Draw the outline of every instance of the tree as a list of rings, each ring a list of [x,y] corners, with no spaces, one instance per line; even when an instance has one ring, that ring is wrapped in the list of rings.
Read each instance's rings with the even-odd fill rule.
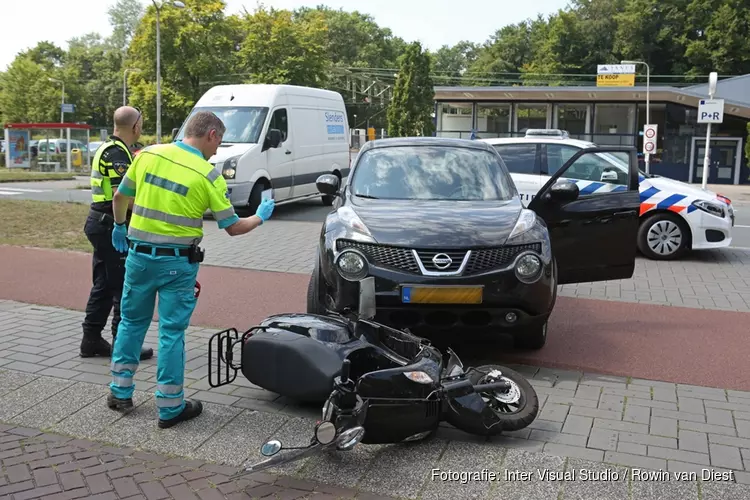
[[[117,3],[108,9],[108,16],[110,24],[112,27],[112,34],[109,39],[109,43],[115,48],[121,50],[126,50],[137,29],[138,25],[143,14],[143,5],[137,0],[117,0]]]
[[[435,126],[432,119],[434,92],[434,84],[430,74],[431,58],[428,53],[423,52],[420,42],[413,42],[407,48],[405,52],[401,57],[392,100],[387,111],[388,133],[391,137],[410,136],[421,136],[432,135]]]
[[[239,54],[239,63],[243,72],[248,74],[246,81],[253,83],[278,84],[288,84],[319,87],[325,86],[329,68],[329,59],[326,52],[327,40],[327,26],[323,15],[319,13],[311,13],[300,19],[295,19],[291,11],[259,8],[252,15],[247,12],[242,23],[242,29],[245,35]]]
[[[466,41],[462,41],[453,46],[444,45],[433,54],[431,54],[432,68],[432,72],[436,74],[434,78],[438,81],[439,84],[449,85],[461,78],[478,56],[479,46],[471,42]]]
[[[53,83],[48,80],[49,73],[44,66],[40,65],[28,56],[19,56],[10,65],[2,77],[0,97],[0,107],[3,113],[3,119],[9,122],[55,122],[59,120],[60,107],[59,86],[55,88]]]
[[[225,3],[220,0],[184,0],[185,8],[181,9],[166,7],[161,10],[160,18],[162,91],[162,121],[164,130],[179,126],[192,107],[208,87],[227,77],[233,82],[239,79],[228,75],[237,72],[237,51],[240,39],[237,18],[224,16]],[[142,110],[146,129],[154,130],[156,118],[155,9],[149,7],[140,22],[129,48],[125,67],[140,70],[129,74],[128,81],[131,103]]]

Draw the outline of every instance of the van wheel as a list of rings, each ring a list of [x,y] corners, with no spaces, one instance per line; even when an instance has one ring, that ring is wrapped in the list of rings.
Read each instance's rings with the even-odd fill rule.
[[[253,188],[250,195],[249,200],[249,204],[247,208],[247,212],[251,215],[255,214],[261,202],[262,196],[262,192],[267,188],[261,183],[256,183]]]
[[[673,260],[678,258],[687,250],[690,236],[689,229],[680,216],[669,213],[656,213],[646,219],[640,224],[637,241],[640,252],[649,259],[656,260]]]

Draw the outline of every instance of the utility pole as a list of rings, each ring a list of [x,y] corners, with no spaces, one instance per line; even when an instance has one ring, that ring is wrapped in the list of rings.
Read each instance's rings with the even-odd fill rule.
[[[161,83],[160,60],[160,9],[155,0],[151,0],[156,10],[156,89],[157,93],[156,102],[156,143],[160,145],[162,136],[161,129]],[[178,8],[183,8],[186,6],[182,1],[174,0],[169,3]]]

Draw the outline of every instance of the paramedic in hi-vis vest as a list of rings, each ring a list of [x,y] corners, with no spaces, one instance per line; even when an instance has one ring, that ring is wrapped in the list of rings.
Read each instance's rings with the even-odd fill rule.
[[[85,318],[82,325],[83,335],[80,350],[80,357],[111,357],[111,344],[101,336],[110,314],[114,308],[111,324],[114,341],[120,320],[120,305],[124,276],[125,257],[112,247],[112,234],[114,223],[112,204],[113,194],[132,161],[129,146],[135,143],[141,135],[142,121],[140,112],[135,108],[124,106],[117,109],[114,114],[114,133],[96,152],[93,160],[90,179],[92,199],[90,210],[83,230],[93,247],[93,284],[86,308]],[[141,349],[140,359],[150,359],[153,355],[153,349]]]
[[[139,153],[123,178],[114,197],[115,228],[112,235],[112,244],[118,252],[127,252],[125,279],[121,307],[122,317],[112,354],[110,394],[107,403],[111,409],[126,412],[133,410],[134,375],[139,364],[139,353],[153,316],[157,294],[159,325],[158,354],[155,395],[160,428],[166,428],[198,416],[202,411],[201,401],[184,399],[185,330],[188,326],[197,301],[195,289],[199,263],[203,261],[204,251],[198,246],[203,236],[202,224],[205,211],[210,209],[219,227],[232,236],[246,234],[259,226],[271,216],[275,205],[272,199],[264,200],[253,216],[241,219],[236,214],[229,200],[226,182],[220,171],[207,161],[217,151],[226,128],[217,116],[210,112],[197,112],[187,123],[183,141],[148,147]],[[134,200],[129,228],[124,226],[129,200]]]

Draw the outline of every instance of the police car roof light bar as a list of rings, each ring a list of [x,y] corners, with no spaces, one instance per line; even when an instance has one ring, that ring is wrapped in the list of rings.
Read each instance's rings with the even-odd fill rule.
[[[547,137],[555,137],[563,139],[569,138],[569,135],[567,131],[558,129],[527,129],[525,136],[528,137],[538,137],[542,136]]]

